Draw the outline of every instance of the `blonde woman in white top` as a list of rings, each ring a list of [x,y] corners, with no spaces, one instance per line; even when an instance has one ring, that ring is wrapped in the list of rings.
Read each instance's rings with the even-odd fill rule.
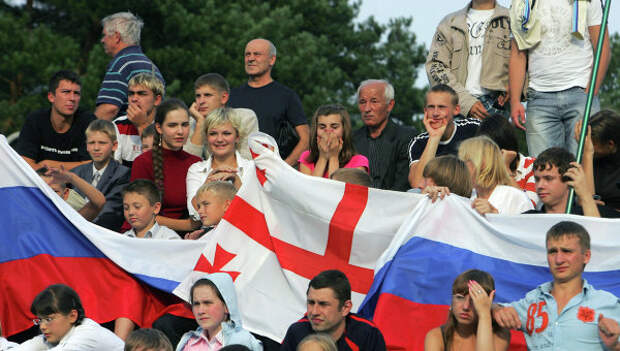
[[[247,139],[249,131],[242,123],[243,119],[239,112],[234,109],[225,107],[216,109],[207,115],[204,125],[204,140],[210,155],[208,159],[194,164],[189,168],[186,179],[187,199],[187,205],[190,216],[197,219],[198,215],[194,205],[194,197],[198,188],[209,181],[231,181],[238,189],[241,185],[241,179],[245,170],[254,166],[253,161],[243,158],[239,152],[241,145],[247,145]]]

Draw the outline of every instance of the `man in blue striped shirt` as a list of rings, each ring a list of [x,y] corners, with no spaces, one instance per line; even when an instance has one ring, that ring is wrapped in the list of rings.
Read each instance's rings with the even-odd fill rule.
[[[120,12],[106,17],[102,21],[102,37],[101,42],[106,53],[113,58],[108,65],[102,84],[97,97],[95,115],[101,119],[111,120],[118,116],[124,115],[128,105],[127,93],[129,80],[137,73],[150,72],[156,75],[165,85],[165,81],[159,70],[155,65],[142,51],[140,45],[140,35],[144,22],[129,12]]]

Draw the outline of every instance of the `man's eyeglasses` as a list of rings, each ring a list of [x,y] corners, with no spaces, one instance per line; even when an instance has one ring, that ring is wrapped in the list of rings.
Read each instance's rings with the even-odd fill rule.
[[[55,318],[56,317],[51,317],[47,316],[49,317],[37,318],[33,319],[32,321],[35,326],[44,324],[48,324],[54,320]]]

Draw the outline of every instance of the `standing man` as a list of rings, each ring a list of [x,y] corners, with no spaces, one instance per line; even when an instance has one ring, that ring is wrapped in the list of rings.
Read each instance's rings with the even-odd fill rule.
[[[105,53],[113,58],[108,65],[102,84],[97,97],[95,115],[99,118],[111,121],[117,116],[125,115],[128,104],[127,90],[129,80],[137,73],[151,72],[157,76],[165,87],[165,81],[159,70],[151,60],[144,55],[140,46],[140,34],[144,23],[130,12],[120,12],[104,18],[101,23],[103,28],[101,42],[104,47]]]
[[[497,4],[495,0],[473,0],[463,9],[448,15],[441,21],[434,36],[426,63],[426,69],[430,85],[445,84],[450,86],[458,93],[462,114],[466,116],[482,119],[498,113],[509,117],[509,112],[504,105],[507,99],[506,92],[508,85],[508,68],[510,53],[510,25],[508,9]]]
[[[440,84],[434,86],[426,93],[423,123],[427,131],[420,134],[413,139],[409,147],[409,181],[412,188],[424,188],[425,182],[423,175],[424,169],[429,161],[438,156],[449,154],[457,155],[460,142],[464,140],[475,136],[479,125],[481,121],[471,118],[461,118],[454,122],[454,118],[461,112],[457,93],[448,85]]]
[[[81,97],[81,83],[78,75],[71,71],[62,70],[55,73],[50,79],[48,87],[48,99],[52,108],[38,110],[28,115],[20,133],[16,150],[31,167],[36,170],[44,166],[58,168],[62,166],[67,170],[89,162],[90,158],[87,151],[84,134],[90,122],[95,119],[94,115],[78,109]]]
[[[386,80],[365,80],[360,85],[357,92],[358,106],[364,126],[353,133],[353,140],[356,151],[368,158],[369,162],[369,171],[373,187],[383,189],[401,191],[406,191],[409,187],[407,180],[408,160],[408,144],[416,133],[415,129],[404,126],[399,126],[391,120],[390,115],[395,103],[393,86]]]
[[[577,150],[577,142],[572,138],[575,125],[583,116],[593,64],[593,58],[600,30],[602,15],[601,0],[582,1],[562,0],[541,0],[537,1],[513,0],[510,12],[512,32],[513,36],[509,70],[511,117],[516,126],[525,130],[529,153],[532,157],[551,147],[562,147],[575,154]],[[610,61],[609,40],[606,32],[597,76],[594,94],[597,95]],[[526,73],[529,80],[527,92],[527,112],[521,102],[521,92],[525,83]],[[597,112],[600,108],[597,96],[593,101],[592,113]]]
[[[274,80],[271,76],[271,72],[276,61],[276,48],[270,41],[258,38],[248,42],[245,49],[245,69],[248,76],[248,82],[240,87],[231,89],[229,107],[238,108],[249,108],[256,113],[259,125],[259,130],[276,138],[285,120],[293,127],[299,136],[299,140],[297,144],[288,155],[280,153],[289,165],[295,166],[302,152],[309,148],[309,127],[299,97],[294,91]],[[281,149],[283,145],[278,145]]]
[[[337,270],[328,270],[320,273],[311,280],[307,292],[307,312],[304,317],[289,327],[281,346],[281,351],[295,351],[300,341],[309,334],[322,333],[331,337],[339,351],[351,351],[355,350],[374,351],[386,351],[384,338],[378,328],[369,321],[350,312],[352,307],[350,284],[345,274]]]
[[[525,297],[504,307],[495,304],[492,310],[493,316],[500,326],[507,328],[521,329],[524,333],[529,350],[620,350],[620,327],[618,323],[620,319],[620,302],[617,297],[606,291],[597,290],[582,277],[585,266],[591,259],[590,236],[584,227],[574,222],[564,221],[556,224],[546,233],[547,262],[554,281],[545,283],[527,293]]]

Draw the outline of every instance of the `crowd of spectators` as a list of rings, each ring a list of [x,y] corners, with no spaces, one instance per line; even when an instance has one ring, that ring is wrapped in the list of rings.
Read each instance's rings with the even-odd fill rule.
[[[348,110],[338,103],[318,106],[309,124],[297,93],[271,77],[277,58],[275,45],[262,37],[248,42],[243,56],[248,82],[231,90],[225,78],[216,73],[201,74],[194,83],[195,99],[188,105],[178,99],[165,96],[165,79],[139,46],[142,21],[126,11],[102,19],[104,52],[113,57],[103,78],[94,113],[79,110],[81,83],[76,73],[60,70],[50,78],[48,97],[51,107],[28,115],[15,150],[56,192],[89,221],[131,237],[197,240],[218,224],[241,185],[244,172],[253,167],[247,140],[250,133],[259,130],[276,138],[282,159],[302,173],[380,189],[427,194],[434,202],[451,194],[470,199],[471,207],[483,217],[491,214],[564,213],[572,187],[576,195],[573,213],[596,217],[620,217],[620,114],[610,110],[598,111],[597,93],[610,58],[606,32],[599,73],[595,80],[593,115],[588,124],[581,163],[574,162],[601,19],[600,1],[560,1],[562,11],[553,8],[550,0],[531,2],[514,0],[510,11],[491,0],[473,0],[463,9],[445,17],[437,28],[426,64],[430,87],[425,97],[422,133],[394,121],[390,114],[398,98],[391,83],[383,79],[369,79],[359,84],[356,99],[363,126],[354,132]],[[369,351],[385,348],[381,333],[369,322],[351,313],[350,288],[343,273],[328,270],[311,281],[308,290],[308,315],[289,329],[282,348],[291,351],[315,343],[327,350],[350,350],[361,341]],[[176,350],[208,349],[217,350],[238,339],[251,350],[262,349],[261,343],[241,328],[232,280],[215,275],[195,284],[190,295],[195,316],[198,329],[184,334]],[[70,332],[96,327],[75,304],[79,299],[69,287],[51,286],[36,298],[32,309],[45,336],[30,343],[60,345]],[[494,281],[477,270],[458,277],[453,288],[454,294],[474,305],[477,318],[489,319]],[[453,323],[432,332],[426,341],[433,346],[456,343],[459,326],[467,318],[452,313]],[[116,334],[129,342],[159,339],[158,332],[142,331],[129,335],[135,324],[117,319]],[[507,344],[505,332],[495,327],[486,336],[504,349]],[[328,332],[333,338],[303,339],[314,331]],[[67,328],[49,331],[57,313]],[[526,130],[527,145],[518,145],[518,127]],[[572,18],[571,6],[582,6],[579,20]],[[570,32],[561,24],[573,20],[580,24]],[[65,295],[75,303],[67,308],[58,299]],[[171,349],[170,342],[149,349]],[[465,316],[473,309],[458,303]],[[562,235],[547,240],[548,247]],[[522,9],[538,14],[529,18]],[[556,36],[569,38],[558,44]],[[571,227],[565,235],[580,230]],[[551,21],[552,12],[561,13]]]

